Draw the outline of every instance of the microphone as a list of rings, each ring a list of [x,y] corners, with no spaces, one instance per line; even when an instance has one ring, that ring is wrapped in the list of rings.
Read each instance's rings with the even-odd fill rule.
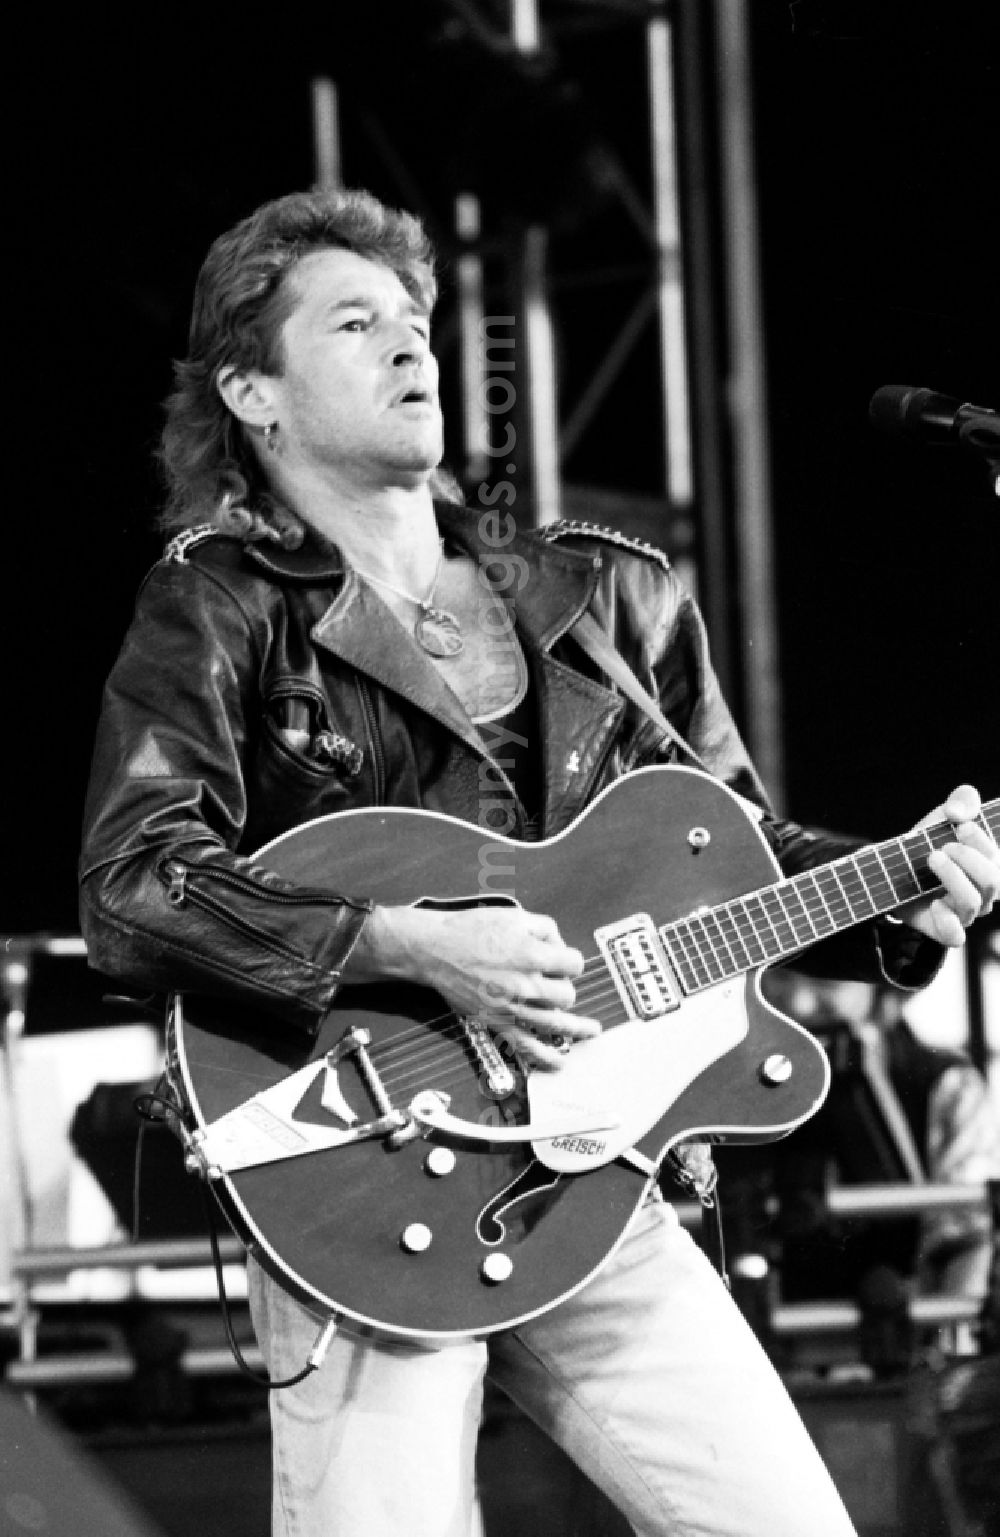
[[[889,385],[876,390],[869,404],[869,418],[875,427],[888,433],[901,434],[922,439],[929,444],[949,445],[959,443],[961,434],[974,425],[984,425],[991,436],[997,425],[997,413],[990,408],[977,406],[925,388]]]

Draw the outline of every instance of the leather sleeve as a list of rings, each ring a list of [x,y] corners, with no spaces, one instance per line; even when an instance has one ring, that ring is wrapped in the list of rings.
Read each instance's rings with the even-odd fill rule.
[[[371,906],[331,891],[300,888],[252,864],[237,852],[247,813],[242,763],[259,722],[258,691],[267,626],[215,573],[192,562],[164,562],[154,568],[140,594],[134,619],[104,694],[86,806],[81,863],[81,923],[92,965],[130,986],[153,991],[180,989],[217,993],[274,1011],[307,1028],[315,1027],[337,991],[340,972]]]

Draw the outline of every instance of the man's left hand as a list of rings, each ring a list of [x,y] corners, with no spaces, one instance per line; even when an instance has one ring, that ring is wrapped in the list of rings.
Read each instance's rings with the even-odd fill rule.
[[[945,802],[919,823],[917,829],[946,820],[954,827],[954,839],[929,855],[927,864],[944,889],[936,896],[917,900],[900,909],[898,916],[913,928],[948,947],[959,947],[965,942],[965,930],[979,917],[989,912],[1000,897],[1000,849],[982,821],[980,795],[968,784],[955,789]]]

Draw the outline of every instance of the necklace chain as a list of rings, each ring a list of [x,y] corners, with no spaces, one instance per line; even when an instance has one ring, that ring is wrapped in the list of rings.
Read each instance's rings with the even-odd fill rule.
[[[355,572],[368,581],[376,583],[395,595],[424,610],[428,609],[431,605],[440,575],[444,551],[444,538],[439,538],[437,560],[430,587],[426,598],[422,599],[395,586],[383,578],[373,575],[354,564]]]
[[[444,540],[440,537],[437,563],[427,598],[420,598],[395,586],[384,579],[373,575],[355,566],[356,573],[367,580],[381,586],[394,595],[403,599],[419,609],[420,613],[414,627],[414,636],[421,648],[435,658],[445,658],[457,655],[464,650],[464,641],[460,624],[453,613],[433,603],[434,596],[440,576],[444,553]]]

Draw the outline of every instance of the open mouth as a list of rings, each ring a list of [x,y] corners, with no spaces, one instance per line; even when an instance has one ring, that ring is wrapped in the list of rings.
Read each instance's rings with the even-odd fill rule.
[[[429,404],[431,400],[430,391],[426,388],[415,386],[398,395],[393,402],[394,405],[423,404]]]

